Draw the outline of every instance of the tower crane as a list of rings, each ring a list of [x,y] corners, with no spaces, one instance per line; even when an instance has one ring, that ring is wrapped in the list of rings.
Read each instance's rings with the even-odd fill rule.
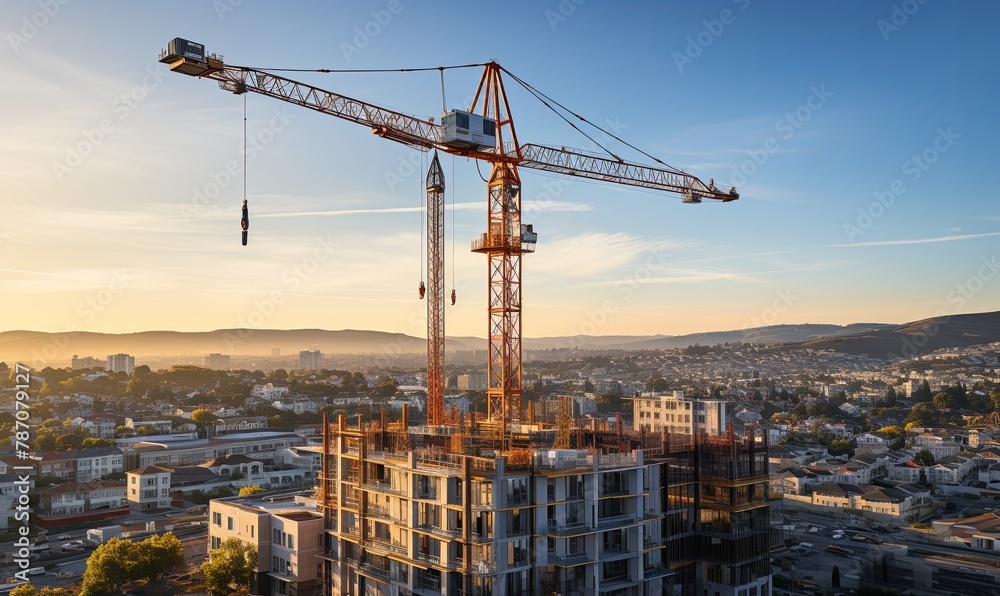
[[[472,242],[472,251],[486,255],[488,264],[488,343],[487,416],[506,438],[509,423],[520,421],[522,388],[521,301],[522,255],[534,252],[537,236],[532,226],[521,222],[521,185],[519,167],[680,194],[684,203],[699,203],[704,199],[730,202],[740,198],[735,188],[723,189],[653,158],[658,166],[626,161],[610,153],[606,156],[566,148],[519,142],[501,75],[506,74],[538,98],[539,92],[493,61],[481,65],[483,72],[469,110],[446,111],[438,125],[433,118],[421,119],[275,74],[272,70],[226,64],[220,55],[206,54],[204,45],[175,37],[158,58],[175,72],[216,81],[221,88],[236,94],[257,93],[369,127],[375,135],[424,151],[434,150],[487,162],[492,166],[488,181],[487,230]],[[443,404],[428,404],[428,411],[443,411]]]

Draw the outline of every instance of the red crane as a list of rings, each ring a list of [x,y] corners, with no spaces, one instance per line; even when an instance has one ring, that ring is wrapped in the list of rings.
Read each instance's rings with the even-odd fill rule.
[[[222,89],[238,94],[257,93],[370,127],[374,134],[425,151],[433,149],[455,155],[484,160],[493,166],[488,182],[488,208],[487,231],[472,243],[472,250],[488,257],[489,354],[488,359],[488,419],[498,424],[505,438],[508,423],[520,421],[522,385],[521,306],[521,255],[534,252],[537,236],[532,227],[521,223],[521,185],[517,168],[527,168],[680,194],[684,203],[700,203],[704,198],[728,202],[740,198],[735,188],[722,189],[653,158],[658,166],[625,161],[610,153],[605,157],[571,149],[519,143],[502,79],[503,72],[544,102],[547,98],[495,62],[483,64],[484,71],[469,111],[454,110],[444,114],[439,125],[432,119],[421,119],[281,76],[263,69],[225,64],[221,56],[205,53],[205,46],[176,37],[160,55],[160,61],[170,65],[170,69],[188,75],[217,81]],[[443,404],[428,404],[428,412],[443,412]]]

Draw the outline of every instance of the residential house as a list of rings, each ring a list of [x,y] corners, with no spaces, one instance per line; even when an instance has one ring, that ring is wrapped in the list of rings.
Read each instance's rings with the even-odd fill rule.
[[[78,524],[115,517],[128,515],[129,511],[125,483],[109,479],[86,482],[70,482],[50,486],[37,490],[38,500],[35,519],[35,523],[43,527],[59,527]]]
[[[170,496],[170,487],[172,471],[168,468],[157,466],[147,466],[126,473],[128,492],[128,502],[139,511],[145,511],[169,507],[171,503]]]
[[[83,482],[94,480],[113,474],[120,474],[124,471],[122,450],[118,447],[101,447],[67,452],[65,455],[76,458],[76,480]]]

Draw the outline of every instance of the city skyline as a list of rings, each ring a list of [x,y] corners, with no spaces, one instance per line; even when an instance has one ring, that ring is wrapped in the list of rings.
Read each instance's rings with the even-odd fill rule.
[[[247,97],[249,246],[240,246],[238,227],[243,191],[243,100],[204,82],[168,72],[155,59],[171,38],[196,40],[234,64],[288,68],[387,69],[477,63],[493,59],[563,104],[664,161],[720,185],[736,184],[742,199],[728,204],[683,205],[677,196],[521,170],[525,219],[540,235],[536,254],[524,257],[524,336],[681,334],[778,324],[879,322],[900,323],[934,316],[1000,310],[995,290],[997,221],[988,174],[998,119],[991,118],[989,60],[997,48],[989,27],[1000,15],[995,4],[856,3],[839,7],[761,5],[739,0],[692,6],[519,3],[505,13],[450,2],[429,8],[400,1],[339,8],[311,2],[287,11],[238,3],[87,6],[14,2],[4,6],[0,71],[14,92],[4,100],[2,166],[6,220],[0,227],[0,279],[6,291],[0,330],[131,332],[162,329],[192,331],[235,328],[252,317],[264,328],[370,329],[423,336],[425,303],[419,299],[422,183],[430,158],[352,124],[258,96]],[[458,303],[445,311],[448,336],[482,336],[486,331],[486,259],[469,252],[469,242],[485,230],[486,189],[473,162],[442,155],[447,185],[447,290],[457,289]],[[441,116],[441,79],[436,73],[295,74],[291,77],[419,117]],[[520,141],[596,149],[508,79],[507,87]],[[480,71],[468,68],[444,73],[447,108],[467,107]],[[614,154],[648,164],[649,159],[611,141]]]

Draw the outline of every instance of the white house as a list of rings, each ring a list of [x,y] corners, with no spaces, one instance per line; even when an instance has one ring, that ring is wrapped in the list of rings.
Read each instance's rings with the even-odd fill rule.
[[[127,472],[128,502],[141,511],[170,507],[170,494],[171,470],[157,466],[148,466]]]

